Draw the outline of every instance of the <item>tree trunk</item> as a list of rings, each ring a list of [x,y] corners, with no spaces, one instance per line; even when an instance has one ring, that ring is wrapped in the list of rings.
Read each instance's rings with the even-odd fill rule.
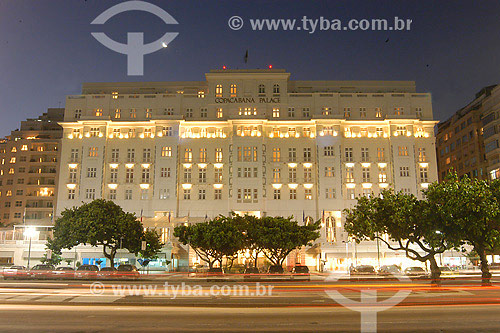
[[[254,264],[254,268],[257,268],[258,265],[257,264],[258,256],[259,252],[257,251],[256,250]]]
[[[439,266],[438,266],[434,255],[433,255],[429,258],[431,273],[431,283],[436,284],[440,284],[441,280],[440,278],[441,272]]]
[[[491,273],[489,272],[489,268],[488,263],[484,249],[479,249],[479,248],[476,250],[478,254],[480,259],[480,263],[482,274],[482,285],[484,286],[491,285]]]

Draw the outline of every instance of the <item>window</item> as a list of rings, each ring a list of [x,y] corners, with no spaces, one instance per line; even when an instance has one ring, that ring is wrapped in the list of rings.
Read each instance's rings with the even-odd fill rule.
[[[160,173],[160,177],[164,178],[172,176],[171,175],[171,168],[161,168]]]
[[[280,168],[273,168],[273,182],[278,183],[280,183],[281,177],[281,172]]]
[[[95,178],[96,176],[97,168],[93,167],[91,168],[87,168],[87,178]]]
[[[86,194],[85,198],[87,199],[94,200],[95,198],[95,189],[86,189]]]
[[[293,107],[289,107],[288,110],[288,117],[290,118],[294,118],[295,116],[295,109]]]
[[[372,194],[372,192],[370,188],[363,188],[362,193],[362,195],[366,197],[370,197]]]
[[[265,94],[265,85],[261,84],[259,84],[258,89],[258,93],[261,94]]]
[[[242,147],[238,147],[238,161],[252,162],[256,162],[257,160],[257,147],[243,147],[243,156],[242,153]]]
[[[15,164],[16,162],[16,157],[11,157],[10,162],[11,164]]]
[[[425,148],[418,148],[418,161],[421,162],[425,162],[426,160],[426,152]]]
[[[353,148],[351,147],[346,147],[345,150],[345,161],[348,162],[353,162]]]
[[[192,162],[193,155],[192,154],[192,149],[190,148],[185,148],[184,157],[184,161],[187,162]]]
[[[99,109],[95,109],[95,116],[97,117],[101,117],[103,114],[103,110],[98,108]]]
[[[136,130],[134,129],[129,129],[128,133],[128,137],[131,138],[135,138],[136,134]]]
[[[207,178],[206,175],[206,168],[199,168],[199,183],[206,183]]]
[[[165,108],[163,114],[166,115],[173,115],[174,113],[174,108]]]
[[[150,169],[148,168],[142,168],[142,175],[141,179],[142,183],[149,183],[150,179]]]
[[[200,117],[202,118],[206,118],[208,117],[208,113],[207,108],[201,108],[200,111]]]
[[[8,208],[11,207],[11,203],[9,202],[5,202],[4,207]]]
[[[206,190],[204,189],[199,189],[198,192],[198,200],[205,200],[206,198]]]
[[[17,180],[17,184],[24,184],[24,178],[20,178]],[[1,187],[1,183],[0,181],[0,185]]]
[[[399,156],[408,156],[408,150],[406,146],[399,146],[398,150],[399,152]]]
[[[217,115],[216,113],[217,118],[222,118],[223,116],[223,109],[221,108],[217,108]]]
[[[420,167],[420,182],[425,183],[429,182],[428,181],[428,168],[426,167]]]
[[[173,130],[172,126],[164,126],[162,129],[162,135],[166,137],[170,137],[173,136]]]
[[[296,148],[291,147],[293,148],[288,148],[288,158],[289,162],[296,162]]]
[[[289,171],[289,175],[288,179],[289,183],[296,183],[297,179],[296,172],[296,168],[289,168],[288,171]]]
[[[151,149],[149,148],[144,148],[143,151],[143,162],[147,162],[145,163],[151,162]]]
[[[28,146],[26,145],[22,145],[21,150],[22,151],[27,151],[28,150]]]
[[[144,137],[147,138],[151,138],[152,136],[152,129],[150,128],[146,128],[148,129],[144,129]]]
[[[351,199],[351,200],[355,199],[355,189],[353,188],[348,188],[346,192],[347,194],[347,199]]]
[[[89,147],[89,157],[97,157],[98,155],[98,148],[96,147]]]
[[[354,173],[353,168],[348,167],[347,169],[346,167],[346,181],[347,183],[351,183],[354,182]]]
[[[404,135],[402,136],[406,135],[406,127],[402,126],[397,126],[396,131],[397,135]]]
[[[312,182],[312,168],[304,168],[304,182]]]
[[[303,152],[304,162],[311,162],[312,158],[312,155],[311,148],[307,147],[303,149]]]
[[[417,107],[416,109],[415,107],[415,113],[417,118],[422,118],[423,112],[422,113],[422,109],[421,107]]]
[[[127,189],[126,191],[125,189],[125,200],[132,200],[132,191],[131,189]]]
[[[400,176],[403,177],[409,177],[409,167],[400,167]]]
[[[216,148],[215,151],[215,162],[217,163],[221,163],[223,160],[223,155],[222,148]]]
[[[10,174],[14,174],[15,173],[14,168],[9,168],[9,172],[8,173]]]
[[[305,200],[312,200],[313,198],[312,193],[312,189],[305,189],[304,193],[305,195]]]
[[[223,178],[222,168],[215,168],[214,171],[214,179],[216,183],[218,183],[222,182]]]
[[[325,177],[334,177],[334,167],[332,166],[329,166],[325,167]]]
[[[126,168],[126,183],[133,183],[134,177],[134,172],[133,168]]]
[[[108,196],[109,200],[116,200],[117,196],[117,190],[115,189],[110,189],[109,194]]]
[[[183,177],[184,183],[191,183],[191,168],[184,168],[183,171]]]
[[[366,109],[365,107],[360,107],[359,110],[361,119],[362,118],[366,118],[367,114]]]
[[[324,156],[330,157],[334,156],[334,146],[328,146],[324,147]]]
[[[363,167],[362,170],[362,182],[366,183],[370,182],[370,168]]]
[[[159,198],[160,200],[164,200],[168,199],[170,194],[168,189],[160,189],[159,194]]]
[[[147,119],[151,119],[152,117],[152,109],[148,108],[145,111],[145,118]]]
[[[72,183],[76,183],[77,174],[77,170],[75,169],[70,169],[69,172],[69,182]]]
[[[223,93],[223,89],[222,84],[217,84],[215,89],[215,93],[216,97],[222,97]]]
[[[361,148],[361,161],[364,162],[369,162],[369,152],[368,148]]]
[[[380,163],[381,162],[385,161],[385,150],[386,149],[378,147],[380,148],[377,148],[377,159]]]
[[[111,169],[110,172],[110,182],[113,183],[117,183],[118,175],[118,170],[116,169]]]
[[[164,157],[171,157],[172,155],[172,147],[162,147],[161,156]]]
[[[135,150],[134,148],[130,148],[128,149],[127,150],[127,162],[131,163],[135,162]]]
[[[214,200],[222,200],[222,189],[215,189],[214,192]]]
[[[280,148],[273,148],[273,152],[272,161],[275,162],[280,162],[281,160]]]
[[[130,112],[130,118],[135,119],[137,115],[136,110],[137,109],[131,109]]]
[[[15,207],[21,207],[22,205],[22,201],[15,201]]]
[[[74,119],[80,119],[82,114],[82,110],[80,109],[76,109],[74,113]]]
[[[310,108],[303,108],[302,111],[302,115],[305,119],[306,118],[310,117]]]
[[[281,198],[281,189],[274,189],[273,194],[273,199],[276,200],[280,200]]]
[[[346,107],[348,108],[344,108],[344,118],[350,118],[351,114],[350,112],[350,108]]]
[[[273,108],[272,111],[272,117],[275,118],[279,118],[280,116],[280,109],[278,108]]]
[[[119,161],[119,149],[115,148],[114,147],[111,151],[111,162],[115,163]]]
[[[325,199],[335,199],[335,189],[333,188],[326,188],[325,191]]]
[[[296,200],[297,198],[297,190],[295,189],[289,189],[289,199],[292,200]]]
[[[273,94],[280,94],[280,88],[279,84],[274,84],[273,87]]]
[[[397,115],[403,115],[404,113],[404,108],[402,107],[395,107],[394,110],[394,114]]]
[[[75,198],[75,189],[69,189],[68,192],[68,200],[74,200]]]
[[[199,162],[203,163],[207,162],[207,149],[205,148],[200,148],[199,153]]]
[[[237,93],[237,88],[236,84],[231,84],[230,87],[230,97],[236,97]]]
[[[115,109],[115,113],[114,118],[116,119],[120,119],[121,117],[121,109]]]
[[[149,196],[149,189],[141,189],[141,200],[147,200]]]
[[[375,117],[378,118],[382,118],[382,112],[380,107],[376,107],[375,110]]]
[[[387,176],[386,167],[382,167],[378,169],[380,170],[379,171],[378,180],[381,183],[386,183],[387,181]]]

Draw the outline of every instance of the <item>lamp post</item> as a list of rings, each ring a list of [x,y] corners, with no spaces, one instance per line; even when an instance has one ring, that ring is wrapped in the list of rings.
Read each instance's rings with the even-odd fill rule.
[[[26,227],[24,231],[24,236],[29,238],[29,247],[28,256],[27,269],[29,270],[30,265],[31,247],[31,242],[32,238],[35,234],[36,230],[34,227]]]

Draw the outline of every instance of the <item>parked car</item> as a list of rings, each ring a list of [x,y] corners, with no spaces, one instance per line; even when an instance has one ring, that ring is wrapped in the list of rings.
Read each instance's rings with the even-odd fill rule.
[[[418,278],[424,278],[428,276],[427,272],[421,267],[415,266],[417,267],[409,267],[404,270],[404,274],[409,277]]]
[[[357,266],[352,269],[350,274],[355,275],[376,275],[376,272],[374,267],[370,265],[359,265],[361,266]]]
[[[244,271],[244,280],[250,281],[253,280],[259,280],[261,279],[260,270],[256,267],[246,267]]]
[[[298,265],[294,267],[293,266],[292,272],[291,279],[296,280],[304,280],[309,281],[310,279],[310,272],[308,266]]]
[[[283,267],[278,265],[273,265],[275,266],[269,266],[267,274],[284,274],[284,271]]]
[[[97,274],[99,271],[99,267],[96,265],[89,265],[85,264],[78,267],[76,272],[75,273],[75,278],[78,279],[95,279],[97,278]]]
[[[52,274],[52,278],[59,279],[70,279],[74,278],[75,271],[72,267],[66,266],[61,266],[54,269],[51,274]]]
[[[52,271],[54,270],[54,266],[49,264],[38,264],[34,266],[29,270],[28,275],[30,278],[37,279],[48,279],[52,278]]]
[[[116,278],[125,279],[139,279],[140,275],[139,271],[137,270],[136,266],[129,264],[123,264],[119,265],[116,272],[114,273]]]
[[[385,275],[383,276],[392,275],[397,275],[401,274],[401,270],[399,266],[395,265],[384,265],[379,268],[378,273],[380,275]]]
[[[114,267],[104,267],[98,272],[97,273],[97,277],[100,279],[112,279],[116,277],[116,275],[117,269]]]
[[[4,267],[3,272],[4,279],[23,279],[28,277],[27,273],[28,273],[25,266],[15,265],[13,265],[9,267]]]
[[[458,272],[453,270],[449,267],[445,266],[441,267],[439,267],[439,268],[441,272],[441,278],[455,278],[458,274]]]

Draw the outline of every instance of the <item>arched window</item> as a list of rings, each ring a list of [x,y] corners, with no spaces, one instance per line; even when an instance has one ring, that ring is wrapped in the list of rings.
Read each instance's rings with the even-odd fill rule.
[[[216,86],[215,93],[216,97],[222,97],[223,91],[223,89],[222,84],[217,84]]]
[[[237,88],[236,84],[231,84],[230,87],[230,93],[231,97],[236,97],[237,92]]]

